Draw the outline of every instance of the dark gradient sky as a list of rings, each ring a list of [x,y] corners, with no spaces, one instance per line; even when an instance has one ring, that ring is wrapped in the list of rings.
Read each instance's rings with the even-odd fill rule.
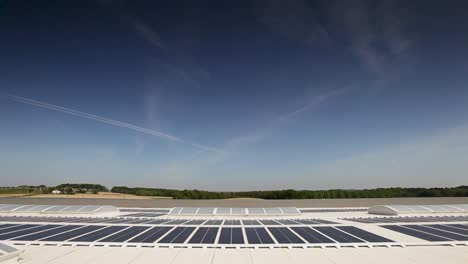
[[[384,186],[450,186],[468,184],[468,5],[463,1],[149,1],[101,0],[97,1],[0,1],[0,179],[3,185],[36,184],[57,184],[65,182],[94,182],[109,185],[149,186],[175,188],[197,188],[215,190],[357,188]]]

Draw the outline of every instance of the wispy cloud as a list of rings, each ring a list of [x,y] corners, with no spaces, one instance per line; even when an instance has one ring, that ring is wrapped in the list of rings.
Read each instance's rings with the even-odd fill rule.
[[[413,41],[405,32],[405,15],[399,1],[375,1],[359,0],[350,2],[336,1],[332,9],[332,20],[337,24],[339,29],[344,31],[352,51],[365,67],[373,74],[385,78],[398,73],[398,66],[394,66],[403,56],[407,55],[407,51],[411,48]]]
[[[161,132],[144,128],[130,124],[99,116],[56,105],[51,104],[44,102],[39,101],[32,99],[9,94],[5,97],[18,102],[52,110],[76,116],[119,127],[130,129],[139,132],[159,137],[166,140],[190,145],[197,148],[208,151],[215,152],[223,152],[216,148],[184,140],[175,136],[171,135]]]
[[[137,33],[145,40],[154,47],[164,50],[166,47],[165,45],[156,31],[152,29],[149,25],[138,19],[134,17],[125,17],[129,22],[130,24],[134,29],[136,33]]]
[[[284,121],[288,120],[305,112],[318,107],[324,103],[328,100],[332,98],[342,94],[350,89],[350,86],[345,86],[345,87],[333,90],[329,92],[319,95],[315,97],[304,105],[290,112],[286,113],[282,115],[277,119],[280,121]]]

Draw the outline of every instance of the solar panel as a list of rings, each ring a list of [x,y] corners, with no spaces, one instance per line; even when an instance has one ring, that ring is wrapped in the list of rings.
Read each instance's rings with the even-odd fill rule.
[[[261,227],[257,227],[255,228],[245,228],[246,236],[247,236],[247,240],[249,244],[274,244],[273,240],[265,229],[266,228]]]
[[[195,228],[193,227],[178,227],[173,230],[167,235],[158,242],[161,243],[184,243],[187,238],[188,238]]]
[[[118,232],[128,227],[129,226],[109,226],[102,229],[89,233],[85,235],[74,238],[69,241],[78,242],[93,242],[112,234],[116,232]]]
[[[218,244],[243,244],[244,242],[243,236],[241,228],[231,227],[224,227],[226,228],[222,228],[219,239]]]
[[[300,213],[298,209],[294,207],[280,207],[280,209],[283,213],[284,214],[300,214]]]
[[[251,215],[264,215],[266,214],[264,208],[248,208],[247,211],[248,209],[248,214]]]
[[[134,226],[124,230],[121,232],[112,235],[102,239],[98,242],[123,242],[149,229],[149,227],[138,226]]]
[[[462,234],[457,234],[446,231],[436,229],[425,226],[417,225],[405,225],[405,227],[413,229],[431,234],[459,241],[468,241],[468,236],[460,235]]]
[[[209,215],[213,214],[213,212],[215,208],[206,207],[203,207],[199,208],[199,209],[197,213],[199,215]]]
[[[210,220],[206,221],[203,225],[221,225],[223,222],[223,220]]]
[[[242,223],[245,225],[261,225],[259,221],[255,220],[242,220]]]
[[[172,209],[169,213],[171,215],[179,214],[180,212],[183,208],[181,207],[176,207]]]
[[[199,225],[203,224],[206,220],[191,220],[187,222],[182,225]]]
[[[289,220],[279,219],[278,220],[274,220],[277,222],[284,225],[298,225],[299,223]]]
[[[140,243],[153,243],[159,239],[172,229],[172,227],[168,227],[164,226],[166,227],[154,227],[151,229],[141,234],[127,242],[135,243],[139,242]]]
[[[40,225],[32,224],[27,224],[23,225],[17,225],[5,228],[1,230],[0,231],[0,235],[3,234],[9,233],[14,231],[28,229],[33,228],[38,226]]]
[[[195,233],[192,237],[188,243],[195,244],[213,244],[215,241],[218,230],[218,228],[217,228],[200,227]]]
[[[276,221],[272,220],[258,220],[264,225],[282,225]]]
[[[291,231],[286,227],[267,227],[270,232],[275,238],[278,243],[285,244],[298,244],[305,243]]]
[[[264,208],[265,214],[268,215],[280,215],[284,214],[282,210],[280,208],[274,207],[266,207],[268,208]]]
[[[290,228],[308,242],[311,243],[334,243],[336,242],[332,240],[320,233],[313,229],[309,227],[292,227]]]
[[[245,215],[246,213],[246,209],[244,208],[231,208],[231,215]]]
[[[450,226],[443,225],[439,225],[435,224],[437,225],[427,225],[428,227],[435,228],[446,231],[453,232],[459,234],[465,235],[468,236],[468,229],[462,229]]]
[[[314,221],[306,219],[298,219],[294,220],[294,221],[299,223],[308,225],[313,224],[315,224],[316,225],[321,223]]]
[[[63,226],[56,228],[43,231],[32,234],[30,234],[14,238],[13,240],[34,241],[57,234],[77,229],[82,227],[84,226],[74,225],[71,225],[67,226]]]
[[[216,208],[216,213],[214,214],[219,215],[230,215],[231,213],[231,208]]]
[[[43,241],[66,241],[72,238],[86,234],[100,229],[104,228],[104,226],[86,226],[81,228],[80,228],[66,232],[49,237],[43,238],[39,240]]]
[[[337,228],[350,234],[360,238],[368,242],[393,242],[393,241],[383,237],[373,234],[369,232],[353,226],[338,226],[335,228]]]
[[[192,215],[196,214],[199,208],[195,207],[186,207],[182,208],[182,209],[179,214],[192,214],[190,215],[194,214]]]
[[[234,225],[238,226],[236,225],[241,225],[241,221],[239,220],[225,220],[223,225],[225,226],[228,225]]]
[[[41,231],[56,228],[61,226],[59,225],[40,225],[42,226],[37,226],[32,228],[24,229],[12,232],[7,233],[0,235],[0,240],[5,240],[21,236],[28,234],[37,232]]]
[[[322,233],[336,241],[342,243],[355,243],[364,242],[364,241],[341,231],[332,227],[322,226],[320,227],[314,227],[314,229]]]
[[[435,242],[447,241],[451,241],[451,239],[446,238],[430,234],[401,226],[393,225],[387,225],[383,226],[380,226],[387,229],[401,233],[418,238],[428,241]]]

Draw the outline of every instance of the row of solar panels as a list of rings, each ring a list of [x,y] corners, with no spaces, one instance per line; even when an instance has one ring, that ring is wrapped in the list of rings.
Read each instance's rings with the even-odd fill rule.
[[[433,225],[387,225],[381,226],[387,229],[405,234],[411,236],[419,238],[424,240],[433,242],[452,241],[468,241],[468,225],[458,224],[440,225],[442,224],[435,224]]]
[[[120,208],[121,213],[122,212],[139,213],[158,213],[167,214],[172,209],[159,209],[141,208]]]
[[[310,225],[333,224],[338,224],[331,221],[320,219],[281,219],[275,220],[271,219],[265,220],[212,220],[197,219],[195,220],[187,219],[143,219],[121,218],[88,218],[66,217],[10,217],[0,217],[0,221],[5,222],[41,222],[64,223],[96,223],[119,224],[138,224],[159,225],[163,224],[168,225]]]
[[[118,213],[119,209],[113,206],[84,205],[29,205],[7,204],[0,204],[0,213],[30,213],[53,214],[87,214],[110,213]]]
[[[113,226],[59,225],[55,224],[43,225],[26,224],[22,225],[5,224],[0,226],[0,240],[56,242],[98,242],[121,243],[195,244],[221,245],[266,244],[290,244],[349,243],[388,243],[393,241],[358,228],[351,226],[288,227],[199,227],[161,226],[154,227],[144,226]]]
[[[130,214],[126,214],[122,216],[127,217],[139,217],[152,218],[159,217],[167,214],[155,213],[132,213]]]
[[[168,213],[171,215],[243,215],[259,215],[257,216],[266,215],[299,215],[300,213],[298,209],[294,207],[279,207],[257,208],[233,208],[221,207],[217,208],[205,207],[175,207]]]
[[[363,223],[405,223],[428,222],[455,222],[468,221],[468,216],[425,216],[423,217],[386,217],[364,218],[342,218],[346,220]]]

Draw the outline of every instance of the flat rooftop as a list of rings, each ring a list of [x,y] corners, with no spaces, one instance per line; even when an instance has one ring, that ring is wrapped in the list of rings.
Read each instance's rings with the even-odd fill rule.
[[[347,207],[297,208],[298,213],[291,209],[265,208],[216,208],[149,208],[121,207],[117,216],[85,216],[77,214],[51,215],[0,213],[0,243],[17,248],[19,257],[10,259],[4,263],[150,263],[157,259],[159,263],[343,263],[468,263],[468,213],[434,212],[393,216],[368,215],[366,207]],[[245,214],[231,214],[235,211]]]

